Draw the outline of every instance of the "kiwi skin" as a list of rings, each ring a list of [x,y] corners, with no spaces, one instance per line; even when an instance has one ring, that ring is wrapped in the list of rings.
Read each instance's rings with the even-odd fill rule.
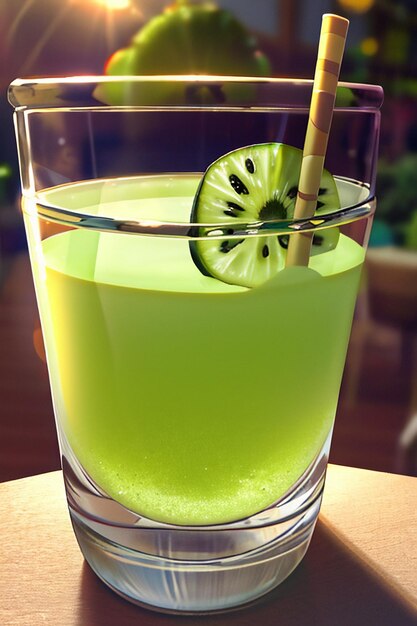
[[[189,244],[190,253],[193,261],[196,266],[202,274],[208,277],[213,277],[206,267],[202,261],[200,254],[198,253],[197,242],[192,239]]]
[[[194,263],[201,273],[206,276],[211,277],[212,276],[202,261],[197,248],[197,241],[193,239],[189,241],[189,247],[191,256]],[[191,215],[191,219],[193,219],[196,201],[200,194],[201,189],[204,181],[204,175],[198,185],[197,189],[195,193],[192,211]],[[201,234],[201,230],[199,226],[193,225],[190,230],[190,236],[198,238]]]

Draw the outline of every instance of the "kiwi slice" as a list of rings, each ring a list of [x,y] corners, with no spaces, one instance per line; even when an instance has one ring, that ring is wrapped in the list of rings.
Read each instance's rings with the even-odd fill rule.
[[[229,237],[217,238],[215,229],[212,237],[190,241],[190,251],[195,264],[203,273],[228,283],[249,287],[256,287],[272,277],[285,266],[286,250],[289,238],[273,236],[239,238],[239,224],[293,218],[302,158],[302,150],[280,143],[266,143],[240,148],[221,157],[208,167],[197,190],[191,213],[191,221],[195,223],[222,224],[222,229]],[[316,214],[323,214],[339,209],[340,205],[336,184],[331,174],[325,169],[322,175]],[[320,238],[313,242],[313,255],[337,246],[338,229],[327,229],[320,232]]]

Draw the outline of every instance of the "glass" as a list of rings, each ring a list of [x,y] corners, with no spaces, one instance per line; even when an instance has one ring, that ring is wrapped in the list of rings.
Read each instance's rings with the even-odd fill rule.
[[[219,610],[244,604],[270,591],[291,573],[307,550],[320,507],[333,424],[361,270],[375,207],[375,174],[382,88],[340,83],[325,164],[336,182],[341,207],[326,200],[327,187],[321,190],[321,215],[311,220],[292,220],[291,210],[244,219],[233,206],[244,201],[242,193],[214,220],[199,224],[191,207],[205,168],[228,152],[250,145],[280,142],[303,149],[312,81],[205,77],[83,77],[13,82],[8,94],[14,106],[23,195],[23,212],[45,344],[69,510],[77,539],[88,564],[109,587],[133,602],[164,611],[178,612]],[[200,262],[206,246],[211,246],[216,259],[251,249],[261,250],[264,260],[273,249],[283,262],[275,276],[253,287],[212,277],[210,264]],[[289,238],[301,230],[314,235],[309,267],[284,268]],[[249,176],[258,176],[257,164],[245,162]],[[294,195],[288,192],[279,206],[292,206]]]

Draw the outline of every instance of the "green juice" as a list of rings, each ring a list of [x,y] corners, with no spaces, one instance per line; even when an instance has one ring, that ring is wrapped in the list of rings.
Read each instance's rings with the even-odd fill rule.
[[[153,519],[176,524],[211,524],[232,521],[256,513],[283,496],[315,460],[332,428],[364,252],[360,246],[342,234],[335,250],[313,257],[309,268],[287,268],[259,288],[251,289],[229,285],[203,275],[193,263],[187,240],[73,229],[32,244],[32,258],[46,344],[55,408],[62,432],[87,474],[106,494],[133,511]],[[187,222],[198,179],[191,177],[158,177],[71,185],[45,193],[45,200],[76,210],[126,219],[146,218]]]

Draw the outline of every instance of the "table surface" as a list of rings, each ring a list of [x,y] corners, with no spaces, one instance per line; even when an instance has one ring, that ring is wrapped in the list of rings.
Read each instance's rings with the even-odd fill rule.
[[[160,614],[134,606],[107,589],[84,562],[73,535],[66,507],[61,471],[0,484],[0,518],[1,540],[0,565],[0,624],[7,626],[45,625],[76,626],[121,626],[137,624],[144,626],[191,626],[196,623],[211,626],[252,626],[257,623],[267,626],[374,626],[405,626],[417,624],[417,478],[330,465],[321,513],[310,547],[302,563],[280,587],[249,607],[236,611],[208,616],[172,616]]]

